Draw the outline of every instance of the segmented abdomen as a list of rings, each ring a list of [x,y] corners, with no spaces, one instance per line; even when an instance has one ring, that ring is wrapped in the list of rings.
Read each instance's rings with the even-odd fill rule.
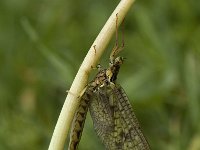
[[[91,94],[92,90],[91,92],[89,88],[88,88],[81,98],[79,106],[74,117],[74,119],[71,127],[72,129],[71,128],[70,140],[68,148],[68,150],[76,150],[78,149],[78,145],[80,141],[82,133],[83,130],[86,117],[89,105]]]

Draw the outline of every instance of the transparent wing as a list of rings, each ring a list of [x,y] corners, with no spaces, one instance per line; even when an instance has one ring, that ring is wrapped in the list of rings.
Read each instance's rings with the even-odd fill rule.
[[[148,150],[150,149],[148,144],[145,138],[142,133],[137,119],[132,109],[132,107],[124,91],[121,87],[120,85],[111,84],[103,87],[98,88],[91,99],[91,101],[89,107],[90,113],[92,117],[95,130],[103,143],[108,150]]]
[[[134,113],[131,105],[125,92],[121,86],[120,85],[116,85],[113,89],[113,95],[116,100],[117,106],[120,113],[120,116],[123,127],[123,131],[125,136],[124,149],[129,149],[148,150],[150,149],[149,145],[142,132],[137,118],[136,117],[135,113]]]
[[[114,107],[115,107],[112,102],[109,101],[109,94],[112,92],[110,88],[104,86],[97,89],[94,93],[94,95],[91,100],[89,108],[91,116],[92,116],[94,127],[97,134],[100,138],[101,140],[104,144],[107,150],[108,149],[116,149],[116,145],[114,144],[116,139],[114,136],[115,132],[115,118],[114,120],[115,112]]]

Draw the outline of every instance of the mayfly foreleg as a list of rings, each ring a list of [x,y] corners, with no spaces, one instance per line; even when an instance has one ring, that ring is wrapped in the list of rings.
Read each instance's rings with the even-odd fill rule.
[[[115,44],[114,48],[113,48],[111,53],[110,56],[110,63],[113,64],[115,58],[120,51],[123,50],[124,46],[124,39],[123,30],[122,33],[122,44],[123,45],[119,46],[118,33],[118,12],[116,15],[116,22],[115,25],[116,31],[115,35],[116,33],[115,38],[116,36],[115,40]],[[124,23],[124,19],[122,22],[122,27]]]

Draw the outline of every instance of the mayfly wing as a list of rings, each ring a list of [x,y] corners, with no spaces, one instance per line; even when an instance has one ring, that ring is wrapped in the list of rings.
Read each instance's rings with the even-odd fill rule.
[[[138,121],[132,109],[132,107],[125,93],[121,87],[122,86],[118,85],[112,84],[113,85],[108,85],[101,87],[97,88],[99,89],[93,94],[96,95],[92,97],[91,100],[89,107],[90,113],[92,117],[95,130],[102,142],[108,150],[148,150],[150,149],[148,144],[142,132],[141,131]]]
[[[126,94],[122,87],[118,84],[114,86],[113,90],[114,94],[113,94],[115,98],[114,97],[118,109],[120,113],[120,117],[123,128],[123,133],[125,136],[126,141],[124,141],[124,149],[133,149],[146,150],[150,150],[150,149],[149,145],[142,132],[137,118],[136,117],[136,116]]]
[[[80,141],[82,133],[83,130],[86,117],[89,105],[90,99],[92,95],[92,87],[88,86],[86,90],[81,98],[80,103],[77,110],[75,115],[74,118],[71,129],[70,138],[69,147],[68,145],[68,150],[76,150],[78,149],[78,145]]]
[[[112,91],[112,89],[108,86],[102,86],[104,87],[99,87],[94,93],[94,95],[92,99],[91,100],[89,107],[90,113],[93,120],[94,127],[97,134],[107,149],[112,150],[119,149],[121,148],[121,144],[118,143],[121,142],[117,140],[118,134],[116,127],[117,119],[115,119],[116,114],[115,107],[113,102],[110,102],[110,95]]]

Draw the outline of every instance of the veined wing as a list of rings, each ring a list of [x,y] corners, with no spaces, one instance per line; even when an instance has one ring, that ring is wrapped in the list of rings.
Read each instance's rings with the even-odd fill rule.
[[[91,100],[89,108],[93,121],[95,130],[103,143],[108,150],[148,150],[150,149],[148,144],[144,136],[141,131],[138,121],[132,109],[132,107],[124,91],[121,87],[120,85],[111,84],[100,87],[99,87],[94,94],[93,98],[91,98]]]
[[[114,120],[115,112],[115,108],[114,103],[110,102],[110,97],[109,99],[110,94],[112,91],[112,89],[106,86],[102,86],[104,87],[99,87],[94,93],[94,95],[92,99],[91,100],[89,107],[90,113],[93,120],[94,127],[97,134],[101,140],[104,144],[107,150],[108,149],[117,149],[117,145],[121,145],[122,144],[117,144],[115,140],[118,139],[115,137],[115,133],[117,134],[117,132],[115,132],[115,119]]]
[[[126,94],[122,87],[118,84],[116,84],[113,89],[113,95],[118,108],[119,109],[121,121],[123,126],[123,130],[126,136],[125,136],[126,141],[124,146],[126,146],[123,148],[131,149],[129,148],[140,150],[150,150],[149,144],[148,143],[143,134],[138,121],[132,107]]]

